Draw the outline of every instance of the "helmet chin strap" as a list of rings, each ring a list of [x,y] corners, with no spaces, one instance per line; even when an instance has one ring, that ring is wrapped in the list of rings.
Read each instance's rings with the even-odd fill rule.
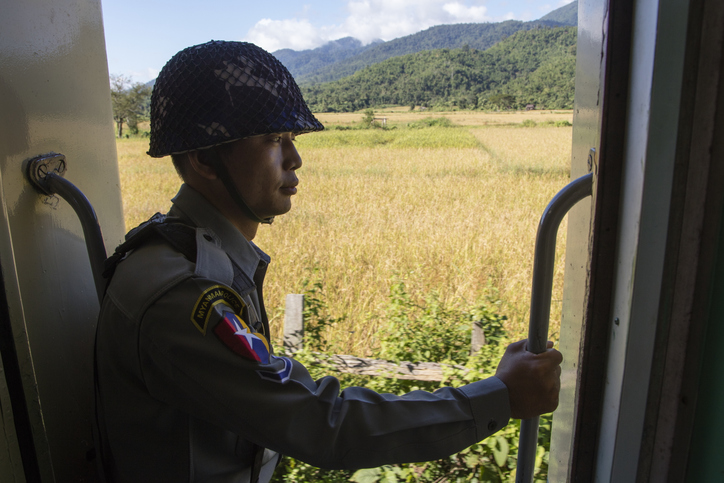
[[[266,218],[260,218],[246,203],[232,180],[226,167],[220,155],[214,151],[209,152],[213,165],[213,166],[229,194],[235,203],[241,208],[245,215],[254,221],[264,224],[270,224],[274,221],[274,216]]]

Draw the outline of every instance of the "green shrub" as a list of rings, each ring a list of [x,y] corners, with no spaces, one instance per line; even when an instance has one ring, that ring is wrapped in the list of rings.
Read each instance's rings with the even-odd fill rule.
[[[365,109],[364,114],[362,120],[362,124],[368,126],[372,124],[374,120],[375,116],[375,114],[374,110],[370,108],[371,109]]]
[[[446,127],[432,126],[426,129],[397,129],[393,127],[385,129],[324,130],[311,136],[304,135],[297,137],[297,144],[299,148],[329,148],[348,147],[353,149],[383,146],[394,148],[477,148],[481,144],[469,130]]]
[[[429,117],[421,120],[408,123],[408,127],[412,129],[420,129],[430,127],[453,127],[454,123],[449,119],[444,117],[435,118]]]
[[[417,389],[432,391],[441,386],[458,386],[494,375],[497,364],[509,341],[503,326],[506,317],[499,314],[500,302],[491,287],[485,300],[466,311],[448,308],[434,292],[417,301],[409,294],[404,283],[396,282],[391,286],[388,310],[388,321],[379,332],[380,348],[374,357],[397,361],[434,361],[451,365],[442,382],[426,382],[342,374],[338,375],[343,387],[364,386],[379,392],[402,394]],[[485,440],[447,458],[431,462],[391,465],[355,471],[326,471],[287,457],[277,469],[272,482],[279,483],[323,482],[328,483],[356,482],[361,483],[398,483],[407,482],[430,483],[443,481],[472,482],[510,482],[516,464],[520,426],[520,421],[514,419],[504,428]],[[322,329],[337,321],[326,314],[322,282],[307,280],[305,294],[305,349],[295,354],[296,358],[305,364],[315,379],[328,375],[334,368],[310,350],[333,346],[335,344],[320,341]],[[543,417],[540,424],[538,453],[536,459],[536,481],[546,481],[551,423],[550,417]],[[470,333],[473,321],[479,322],[484,330],[486,343],[476,355],[470,355]]]

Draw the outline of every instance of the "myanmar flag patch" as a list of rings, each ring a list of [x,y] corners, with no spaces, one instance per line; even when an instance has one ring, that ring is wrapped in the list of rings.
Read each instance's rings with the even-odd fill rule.
[[[258,362],[262,364],[268,364],[270,359],[270,354],[269,343],[263,335],[252,331],[242,318],[231,312],[224,312],[223,316],[214,330],[215,333],[224,344],[237,354],[249,360]]]

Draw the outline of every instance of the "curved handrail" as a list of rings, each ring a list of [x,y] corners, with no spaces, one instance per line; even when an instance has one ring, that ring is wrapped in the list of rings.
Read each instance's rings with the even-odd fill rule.
[[[527,350],[537,354],[545,351],[548,335],[557,231],[563,218],[574,205],[592,193],[593,175],[589,173],[573,181],[556,194],[544,211],[539,223],[535,249],[528,339]],[[539,417],[521,420],[516,477],[516,483],[528,483],[533,482],[539,422]]]
[[[69,203],[76,213],[81,223],[97,294],[100,304],[105,292],[106,282],[102,275],[104,263],[107,255],[99,223],[94,210],[86,196],[73,184],[62,177],[66,168],[65,156],[57,153],[49,153],[45,155],[35,157],[27,162],[24,172],[27,179],[37,190],[47,195],[57,194]]]

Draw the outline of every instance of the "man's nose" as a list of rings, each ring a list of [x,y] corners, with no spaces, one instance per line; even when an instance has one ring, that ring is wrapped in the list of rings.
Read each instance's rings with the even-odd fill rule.
[[[286,138],[283,140],[284,146],[285,165],[286,169],[295,170],[301,167],[303,163],[301,157],[298,152],[294,143],[290,138]]]

